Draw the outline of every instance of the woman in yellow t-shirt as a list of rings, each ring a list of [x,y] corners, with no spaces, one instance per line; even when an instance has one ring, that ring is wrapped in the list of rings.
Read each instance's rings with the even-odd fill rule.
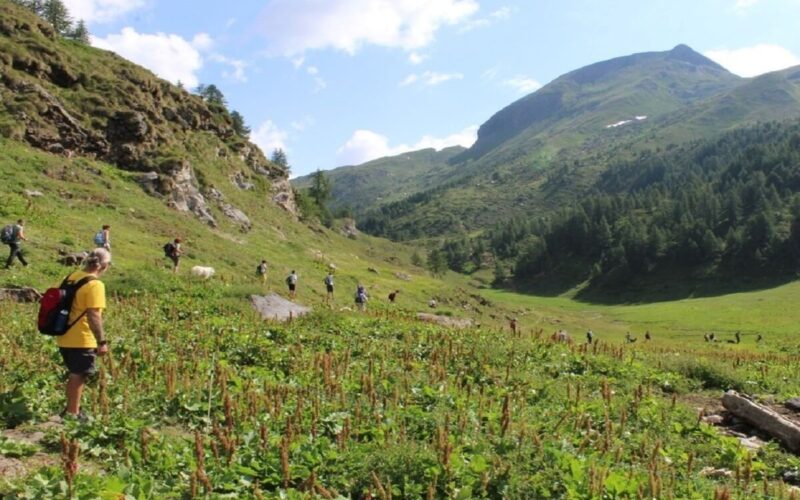
[[[66,407],[61,416],[70,416],[83,420],[87,419],[85,413],[80,410],[80,403],[83,389],[88,377],[95,373],[95,360],[98,355],[105,355],[109,350],[103,326],[102,312],[106,305],[104,284],[98,279],[111,266],[111,256],[107,249],[97,247],[84,261],[82,269],[71,273],[66,280],[73,283],[87,277],[93,278],[77,290],[70,310],[69,319],[70,328],[64,335],[57,337],[57,344],[69,374],[66,389]]]

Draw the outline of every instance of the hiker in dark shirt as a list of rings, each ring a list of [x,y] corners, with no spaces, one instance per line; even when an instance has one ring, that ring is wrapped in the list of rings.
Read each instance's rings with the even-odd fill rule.
[[[391,303],[395,303],[396,298],[399,293],[399,290],[392,291],[394,292],[389,293],[388,298],[390,302]]]
[[[7,260],[5,268],[7,269],[11,267],[15,257],[25,266],[29,265],[22,254],[20,246],[20,241],[28,241],[24,234],[24,219],[19,219],[16,224],[14,224],[4,227],[2,231],[3,242],[9,246],[9,256]]]

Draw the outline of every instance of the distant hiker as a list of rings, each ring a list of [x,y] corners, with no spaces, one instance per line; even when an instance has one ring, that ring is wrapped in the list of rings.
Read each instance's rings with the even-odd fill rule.
[[[710,342],[716,342],[716,338],[714,333],[712,332],[710,332],[708,337]]]
[[[362,312],[366,310],[366,305],[368,298],[364,285],[359,284],[356,291],[355,296],[355,302],[358,309]]]
[[[651,339],[651,335],[648,329],[645,334],[645,341],[649,342]]]
[[[593,342],[593,333],[591,329],[590,329],[586,332],[586,336],[587,344],[592,344]]]
[[[95,246],[100,248],[104,248],[110,252],[111,251],[110,236],[110,225],[103,225],[101,229],[94,236],[94,242]]]
[[[267,280],[267,275],[268,267],[266,261],[267,260],[262,260],[260,264],[257,266],[256,271],[257,276],[259,276],[261,280],[262,284],[266,284]]]
[[[739,331],[738,330],[735,334],[735,343],[738,344],[741,342],[741,336]]]
[[[436,308],[437,306],[437,302],[435,298],[433,298],[428,302],[428,306],[431,308]]]
[[[627,332],[626,335],[626,343],[632,343],[636,342],[637,339],[633,337],[632,336],[630,332]]]
[[[758,334],[756,340],[757,343],[761,343],[763,339],[763,338],[762,334]]]
[[[334,297],[334,280],[333,275],[330,270],[324,280],[324,284],[326,285],[326,296],[325,303],[330,304]]]
[[[390,302],[391,303],[395,303],[396,298],[399,293],[399,290],[396,290],[388,294],[388,299]]]
[[[181,245],[182,241],[180,238],[176,238],[172,241],[164,245],[163,249],[166,257],[170,259],[173,263],[173,273],[177,273],[179,266],[181,257],[183,253],[182,247]]]
[[[298,279],[298,276],[294,270],[292,270],[285,280],[289,290],[290,299],[294,299],[296,296],[296,287]]]
[[[66,407],[61,415],[86,420],[86,415],[79,407],[84,386],[88,378],[95,373],[95,364],[96,356],[104,356],[109,350],[103,324],[102,311],[106,308],[105,285],[98,279],[111,266],[111,255],[105,248],[99,248],[92,251],[84,261],[82,269],[72,273],[65,279],[64,284],[77,286],[68,316],[69,326],[66,332],[56,339],[64,363],[69,373],[66,389]]]
[[[516,336],[517,334],[517,318],[509,318],[509,326],[513,335]]]
[[[10,224],[4,227],[0,231],[0,240],[5,244],[9,246],[10,253],[5,266],[6,269],[10,268],[15,257],[26,267],[28,264],[23,255],[20,246],[20,241],[28,241],[24,234],[24,219],[20,219],[14,224]]]

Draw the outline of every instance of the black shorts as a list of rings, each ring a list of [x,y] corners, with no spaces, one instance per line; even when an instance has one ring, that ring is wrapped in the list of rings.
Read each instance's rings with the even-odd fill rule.
[[[59,348],[64,363],[70,374],[90,376],[95,374],[96,370],[95,364],[96,356],[96,349],[92,348]]]
[[[288,284],[288,287],[290,291],[295,291],[296,287],[296,285],[294,284]]]
[[[326,285],[327,291],[329,293],[333,293],[334,291],[334,286],[332,285]]]
[[[176,266],[178,266],[180,260],[180,256],[176,255],[173,255],[169,256],[169,259],[172,260],[173,264]]]

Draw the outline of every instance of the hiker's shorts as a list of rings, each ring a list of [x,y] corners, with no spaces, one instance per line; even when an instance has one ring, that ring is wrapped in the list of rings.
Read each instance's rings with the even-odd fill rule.
[[[96,349],[92,348],[59,348],[64,363],[70,374],[74,374],[88,376],[94,375],[96,371],[95,363],[96,357]]]

